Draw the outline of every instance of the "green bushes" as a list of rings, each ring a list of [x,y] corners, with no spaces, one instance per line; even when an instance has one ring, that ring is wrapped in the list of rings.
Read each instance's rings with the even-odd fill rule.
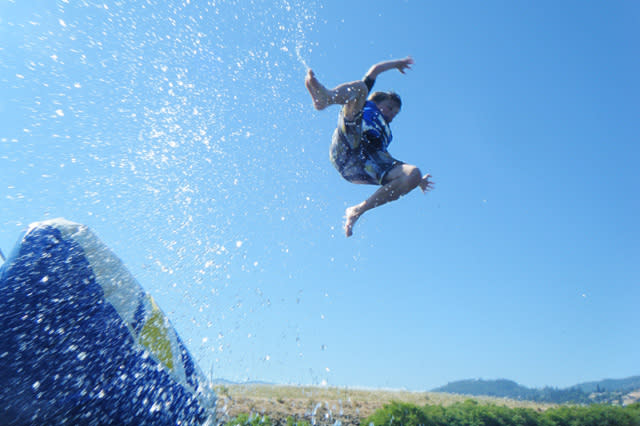
[[[225,425],[232,426],[271,426],[272,424],[269,418],[265,416],[250,416],[244,413],[239,415]]]
[[[511,408],[494,405],[481,405],[473,400],[468,400],[462,403],[457,403],[447,407],[432,405],[421,407],[407,403],[391,402],[360,423],[365,426],[373,425],[378,426],[396,425],[413,426],[565,426],[640,426],[640,403],[625,407],[605,405],[575,406],[563,406],[542,411],[522,408]]]
[[[239,415],[235,418],[226,423],[225,422],[225,426],[272,426],[273,422],[271,420],[268,416],[255,415],[251,416],[244,413]],[[293,416],[289,416],[286,420],[286,426],[311,426],[310,422],[303,420],[296,420]]]
[[[480,404],[474,400],[468,400],[445,407],[440,405],[427,405],[423,407],[408,403],[394,402],[386,405],[367,418],[360,421],[361,426],[528,426],[640,426],[640,402],[626,407],[593,404],[588,406],[561,406],[543,411],[527,408],[511,408],[489,404]],[[275,423],[267,416],[242,414],[226,423],[227,426],[270,426]],[[303,420],[296,420],[292,415],[286,419],[286,426],[310,426],[310,422]]]
[[[387,405],[383,408],[377,411],[363,422],[362,424],[367,425],[371,423],[375,425],[423,425],[427,426],[436,425],[439,423],[434,423],[428,420],[428,417],[424,410],[414,404],[394,402]]]

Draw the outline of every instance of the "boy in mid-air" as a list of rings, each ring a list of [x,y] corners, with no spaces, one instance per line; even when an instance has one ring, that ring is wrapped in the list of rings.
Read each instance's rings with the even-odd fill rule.
[[[382,62],[372,66],[362,80],[342,84],[333,89],[328,89],[319,82],[310,68],[307,73],[305,84],[312,98],[314,106],[318,111],[335,104],[342,105],[338,120],[338,125],[333,135],[329,159],[343,177],[351,183],[381,185],[367,200],[346,209],[345,232],[347,237],[352,235],[354,225],[361,215],[371,209],[395,200],[408,193],[418,186],[425,192],[433,188],[429,173],[423,176],[418,168],[395,159],[388,153],[387,148],[393,138],[389,125],[401,109],[401,98],[393,92],[376,92],[369,94],[379,74],[389,70],[396,69],[403,73],[413,64],[413,58],[407,58]]]

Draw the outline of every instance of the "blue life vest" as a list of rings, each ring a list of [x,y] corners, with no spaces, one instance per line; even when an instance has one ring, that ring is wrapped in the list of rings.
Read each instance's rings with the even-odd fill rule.
[[[366,101],[363,111],[362,132],[362,140],[364,143],[365,149],[371,154],[382,151],[386,152],[388,147],[392,140],[392,133],[390,127],[374,102],[370,101]]]

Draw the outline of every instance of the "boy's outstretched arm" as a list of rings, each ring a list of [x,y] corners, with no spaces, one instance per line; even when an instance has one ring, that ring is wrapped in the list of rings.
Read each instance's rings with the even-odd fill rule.
[[[374,65],[370,68],[365,77],[374,80],[378,77],[377,76],[383,72],[393,69],[397,69],[404,74],[406,69],[410,69],[415,60],[409,56],[402,59],[386,61],[381,62]]]

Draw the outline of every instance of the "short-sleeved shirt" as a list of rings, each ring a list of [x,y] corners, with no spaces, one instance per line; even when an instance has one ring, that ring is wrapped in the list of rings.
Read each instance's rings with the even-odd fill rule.
[[[399,161],[395,159],[389,154],[387,149],[392,140],[392,133],[389,125],[374,102],[366,101],[364,107],[352,121],[346,120],[344,116],[344,108],[340,111],[337,127],[334,132],[330,152],[330,159],[333,165],[346,180],[355,183],[382,185],[386,175]],[[369,89],[373,87],[373,82],[365,80]]]

